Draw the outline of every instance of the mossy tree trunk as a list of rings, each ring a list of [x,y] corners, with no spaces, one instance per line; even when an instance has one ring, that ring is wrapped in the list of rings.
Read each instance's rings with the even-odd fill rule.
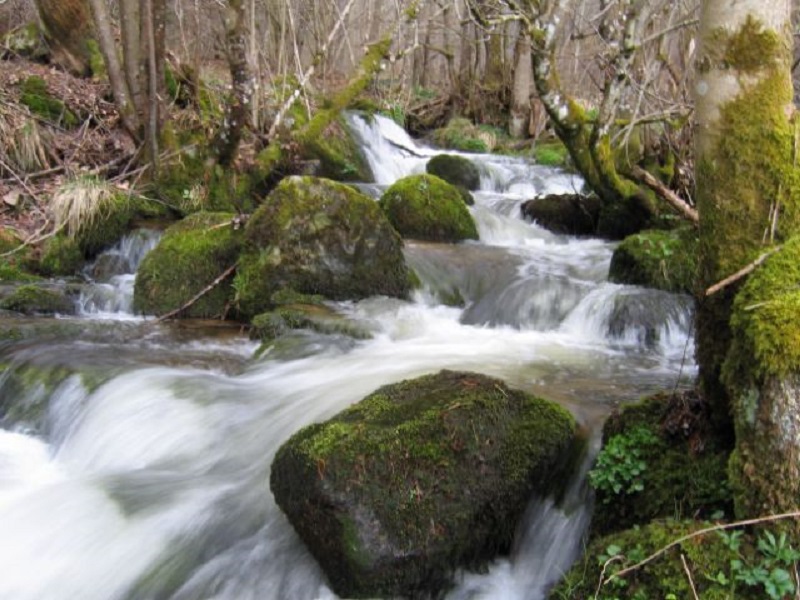
[[[91,13],[87,0],[36,0],[35,4],[44,30],[45,36],[52,52],[52,58],[55,63],[72,72],[81,75],[89,74],[91,68],[91,44],[94,39],[94,30]]]
[[[798,153],[791,73],[792,55],[791,0],[705,0],[701,20],[701,41],[696,88],[697,134],[696,192],[700,215],[701,277],[705,287],[731,276],[798,232],[800,191],[796,167]],[[698,355],[704,389],[722,416],[733,410],[737,446],[729,466],[739,517],[796,510],[800,493],[800,360],[796,327],[798,301],[795,290],[800,282],[793,266],[798,260],[789,244],[748,279],[700,302],[697,319]]]

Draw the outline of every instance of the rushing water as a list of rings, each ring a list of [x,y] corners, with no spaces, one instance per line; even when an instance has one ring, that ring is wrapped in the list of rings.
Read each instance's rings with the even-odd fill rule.
[[[280,444],[303,425],[329,417],[384,384],[446,368],[481,371],[566,405],[596,437],[600,423],[613,405],[692,377],[689,306],[686,298],[606,282],[612,244],[553,235],[520,219],[519,203],[533,196],[578,188],[581,181],[568,174],[507,157],[477,156],[484,177],[472,211],[482,240],[457,246],[407,243],[406,257],[425,285],[412,302],[375,298],[336,307],[374,332],[367,342],[297,331],[254,360],[255,345],[234,329],[216,324],[161,324],[129,314],[133,270],[158,235],[145,232],[132,237],[98,262],[88,274],[98,282],[81,295],[78,318],[13,320],[18,335],[1,345],[0,408],[12,406],[0,435],[0,600],[133,599],[306,600],[335,598],[321,572],[274,503],[268,488],[269,463]],[[546,499],[533,499],[519,530],[512,557],[499,560],[485,574],[461,573],[450,599],[540,600],[578,552],[591,509],[583,477],[577,475],[561,507]],[[363,188],[373,195],[403,175],[421,171],[434,150],[418,145],[387,119],[369,121],[353,116],[350,123],[362,140],[378,183]]]

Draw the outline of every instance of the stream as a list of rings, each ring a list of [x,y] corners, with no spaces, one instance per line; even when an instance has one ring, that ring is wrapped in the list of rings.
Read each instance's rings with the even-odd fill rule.
[[[606,281],[613,243],[555,235],[521,219],[519,206],[527,198],[578,190],[583,182],[574,175],[517,158],[470,154],[483,173],[472,211],[481,241],[452,245],[406,242],[406,259],[424,283],[411,302],[381,298],[332,305],[373,332],[369,341],[298,331],[280,340],[256,360],[257,346],[232,325],[216,323],[162,323],[130,313],[134,272],[143,255],[158,242],[157,232],[135,231],[86,271],[92,282],[77,299],[79,316],[50,318],[3,317],[3,326],[14,331],[0,342],[0,408],[7,410],[0,432],[0,600],[214,599],[219,600],[328,600],[336,598],[320,570],[272,499],[268,484],[270,463],[278,447],[301,427],[330,417],[380,386],[447,368],[485,373],[564,405],[590,433],[596,449],[603,420],[614,407],[655,391],[690,384],[695,374],[689,298]],[[534,497],[518,530],[512,556],[496,560],[485,573],[459,573],[449,600],[540,600],[579,553],[592,510],[583,468],[574,478],[562,506]],[[377,183],[360,186],[373,197],[402,176],[423,171],[427,158],[439,152],[413,140],[391,120],[348,116],[374,172]]]

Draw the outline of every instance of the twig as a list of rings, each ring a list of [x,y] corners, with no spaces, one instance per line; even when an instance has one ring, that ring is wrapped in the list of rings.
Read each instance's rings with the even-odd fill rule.
[[[191,306],[221,283],[225,279],[233,273],[237,266],[237,264],[233,264],[207,286],[198,293],[182,306],[174,310],[159,317],[156,321],[161,322],[170,319],[174,317]]]
[[[25,181],[4,161],[0,157],[0,166],[11,174],[12,178],[16,180],[25,190],[37,203],[41,203],[41,200],[38,196],[35,191],[31,189]]]
[[[682,216],[696,225],[699,223],[699,215],[696,209],[690,206],[676,194],[659,181],[651,174],[637,166],[632,169],[631,175],[636,179],[651,189],[674,208],[680,212]]]
[[[708,288],[705,292],[706,297],[710,296],[741,279],[752,272],[766,260],[770,256],[782,250],[783,246],[782,245],[771,249],[760,256],[751,263],[730,276]]]
[[[681,554],[681,559],[684,570],[687,576],[692,593],[695,600],[699,600],[696,588],[689,568],[684,554]]]
[[[66,226],[66,222],[44,236],[40,234],[50,226],[50,221],[46,220],[45,224],[21,244],[9,251],[0,254],[0,258],[4,258],[15,254],[27,247],[55,236]]]
[[[792,511],[794,512],[785,513],[729,523],[721,524],[699,530],[681,537],[668,544],[641,561],[631,566],[612,574],[601,583],[605,585],[615,578],[619,578],[639,569],[674,548],[690,540],[713,532],[763,523],[789,519],[795,519],[800,518],[800,511]]]

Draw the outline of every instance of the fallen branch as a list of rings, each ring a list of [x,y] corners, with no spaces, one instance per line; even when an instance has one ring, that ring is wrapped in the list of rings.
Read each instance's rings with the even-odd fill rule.
[[[781,250],[784,246],[777,246],[764,253],[751,263],[735,273],[710,287],[705,292],[705,296],[707,297],[712,295],[741,279],[752,272],[766,260],[767,258]]]
[[[620,578],[632,572],[637,570],[685,542],[714,532],[763,523],[791,519],[796,519],[800,518],[800,511],[795,511],[776,515],[771,515],[747,520],[721,524],[702,529],[682,537],[663,547],[641,561],[631,566],[612,574],[603,581],[601,585],[605,585],[616,578]]]
[[[204,296],[211,291],[235,271],[237,264],[233,264],[207,286],[199,292],[182,306],[172,311],[161,316],[157,320],[157,322],[162,322],[175,317],[180,313],[189,308]]]
[[[640,167],[635,166],[630,174],[638,181],[648,187],[679,212],[682,216],[696,225],[699,223],[699,215],[696,209],[692,207],[648,172]]]

